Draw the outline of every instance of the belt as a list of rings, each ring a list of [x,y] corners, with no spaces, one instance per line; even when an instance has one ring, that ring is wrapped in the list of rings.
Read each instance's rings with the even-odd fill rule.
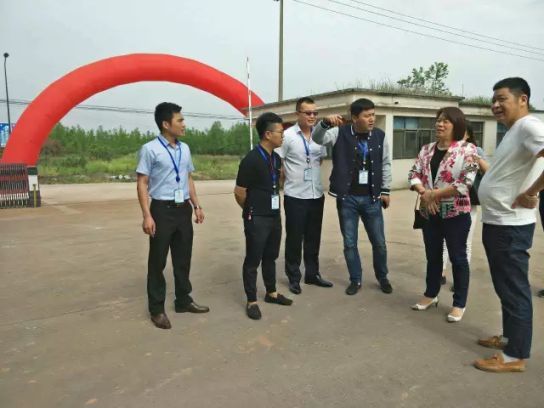
[[[159,204],[164,205],[171,207],[183,207],[191,204],[189,199],[184,201],[185,202],[177,203],[173,200],[162,200],[152,199],[152,202]]]

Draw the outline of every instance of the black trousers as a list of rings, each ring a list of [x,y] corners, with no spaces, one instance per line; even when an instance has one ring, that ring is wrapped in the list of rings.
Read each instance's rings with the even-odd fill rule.
[[[465,308],[467,302],[470,274],[470,269],[467,257],[467,239],[471,224],[470,213],[464,213],[451,218],[444,219],[437,215],[431,215],[423,228],[423,235],[427,260],[426,289],[424,295],[429,298],[433,298],[437,296],[441,288],[441,281],[443,266],[443,246],[445,240],[452,266],[454,284],[453,307]]]
[[[542,225],[542,229],[544,229],[544,191],[543,189],[540,193],[540,204],[538,208],[540,212],[540,222]]]
[[[321,238],[322,222],[325,196],[317,199],[301,199],[285,196],[284,202],[286,225],[285,262],[285,271],[290,283],[300,282],[301,278],[300,264],[303,252],[305,271],[305,277],[308,281],[314,279],[319,273],[319,254]]]
[[[169,249],[171,253],[175,285],[175,305],[182,307],[190,303],[192,299],[189,295],[192,289],[189,277],[193,241],[192,208],[189,202],[179,206],[171,205],[161,201],[153,200],[151,204],[151,213],[156,225],[155,237],[150,237],[150,244],[148,262],[147,288],[149,312],[153,315],[163,313],[166,293],[166,284],[163,272],[165,268]]]
[[[244,219],[244,229],[246,241],[246,254],[243,265],[243,279],[244,287],[248,302],[255,302],[257,299],[257,269],[262,262],[262,271],[263,279],[267,293],[276,292],[276,271],[275,262],[278,256],[281,242],[281,219],[278,214],[277,216],[252,216],[250,220]]]

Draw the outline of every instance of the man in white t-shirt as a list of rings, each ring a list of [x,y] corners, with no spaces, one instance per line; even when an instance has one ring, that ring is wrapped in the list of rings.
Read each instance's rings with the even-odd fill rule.
[[[325,197],[321,180],[321,167],[322,159],[326,154],[325,148],[313,141],[311,134],[316,122],[318,114],[314,100],[309,97],[302,97],[297,101],[296,106],[297,123],[285,131],[283,144],[276,151],[282,159],[284,165],[282,169],[285,177],[284,192],[284,206],[286,219],[285,264],[285,271],[289,281],[289,290],[296,295],[301,293],[300,281],[302,277],[300,267],[303,258],[305,272],[304,283],[324,287],[333,287],[332,283],[322,278],[319,266],[319,255]]]
[[[496,151],[493,162],[481,181],[478,193],[482,209],[483,232],[482,237],[495,290],[501,301],[503,326],[502,335],[478,340],[479,345],[503,351],[488,359],[475,360],[475,367],[485,371],[498,372],[519,372],[525,370],[525,360],[529,358],[532,338],[532,303],[530,286],[528,278],[529,262],[528,251],[531,247],[536,221],[536,210],[539,192],[544,188],[543,160],[538,158],[544,157],[544,122],[529,114],[530,87],[523,78],[507,78],[495,84],[492,106],[493,113],[498,121],[506,126],[508,130]]]

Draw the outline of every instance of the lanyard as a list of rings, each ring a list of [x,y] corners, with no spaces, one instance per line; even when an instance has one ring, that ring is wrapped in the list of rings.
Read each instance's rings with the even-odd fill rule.
[[[363,162],[363,166],[366,162],[366,158],[368,154],[368,139],[363,142],[357,140],[358,147],[362,157]],[[351,130],[352,135],[356,135],[356,134],[354,129],[352,125]],[[369,131],[369,135],[373,134]]]
[[[367,141],[361,142],[362,141],[358,141],[359,150],[360,150],[362,156],[363,164],[366,163],[366,159],[368,152],[368,145]]]
[[[273,189],[276,190],[276,186],[277,176],[275,168],[276,167],[276,163],[275,158],[272,153],[270,160],[268,160],[267,155],[263,148],[259,145],[257,147],[259,151],[259,152],[266,163],[268,164],[271,177],[273,185]]]
[[[310,164],[310,155],[309,144],[303,134],[300,134],[301,139],[302,138],[306,154],[306,163]]]
[[[179,155],[178,164],[176,165],[174,158],[171,153],[166,144],[158,137],[157,138],[157,139],[166,150],[170,157],[175,171],[176,173],[176,182],[180,183],[179,170],[179,169],[181,165],[181,156],[182,158],[181,146],[178,147],[180,147],[179,151]]]

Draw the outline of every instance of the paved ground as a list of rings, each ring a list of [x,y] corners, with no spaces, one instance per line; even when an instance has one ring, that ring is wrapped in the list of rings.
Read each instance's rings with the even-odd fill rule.
[[[498,333],[500,321],[499,305],[491,284],[480,242],[480,227],[475,234],[471,286],[467,315],[459,325],[444,322],[451,300],[451,292],[443,291],[439,308],[419,313],[409,309],[424,287],[424,259],[420,233],[411,229],[413,197],[408,191],[395,192],[386,217],[390,273],[395,290],[391,296],[380,293],[373,279],[366,236],[360,240],[366,280],[362,291],[354,298],[344,295],[347,275],[333,199],[327,198],[321,260],[323,275],[335,282],[332,290],[305,286],[291,308],[262,304],[263,320],[255,323],[245,317],[241,273],[244,246],[240,214],[231,194],[233,181],[197,183],[207,218],[204,225],[196,226],[192,274],[195,300],[211,307],[209,315],[176,315],[172,309],[172,276],[168,267],[168,311],[174,327],[169,332],[156,329],[148,322],[145,292],[147,241],[140,229],[140,213],[132,183],[77,186],[41,186],[45,205],[40,209],[0,210],[0,407],[269,407],[543,407],[544,361],[544,299],[535,298],[535,324],[533,356],[527,373],[498,375],[479,372],[470,366],[474,359],[491,353],[474,343],[479,336]],[[544,286],[544,234],[537,228],[531,262],[534,291]],[[281,258],[278,263],[279,288],[287,293]]]

